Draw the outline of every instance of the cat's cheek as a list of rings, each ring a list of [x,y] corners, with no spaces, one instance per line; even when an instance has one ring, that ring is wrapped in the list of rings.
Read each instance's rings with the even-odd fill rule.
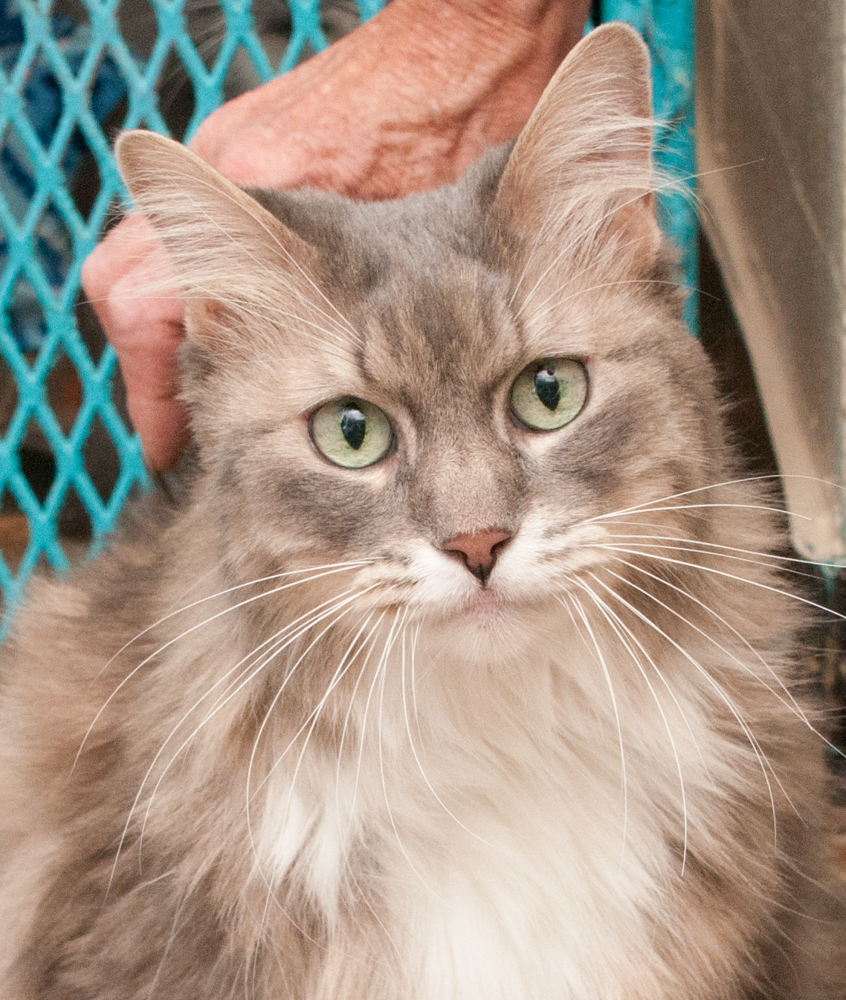
[[[602,546],[609,542],[607,529],[602,523],[583,523],[576,511],[569,512],[566,520],[562,521],[561,510],[550,505],[536,508],[526,517],[517,534],[503,551],[491,576],[491,589],[501,594],[505,603],[521,608],[557,600],[570,589],[574,574],[602,565],[608,559]]]
[[[426,542],[421,542],[412,554],[408,563],[408,577],[413,583],[407,602],[409,607],[426,614],[445,615],[453,614],[479,589],[477,580],[458,562],[446,556]]]
[[[635,393],[622,391],[602,399],[569,426],[530,443],[534,466],[533,485],[536,501],[549,505],[556,505],[572,519],[599,515],[631,504],[693,485],[691,465],[697,459],[668,448],[665,437],[656,433],[656,428],[666,428],[671,421],[660,401],[653,402]]]
[[[319,455],[295,419],[256,438],[251,448],[245,450],[243,440],[233,440],[225,455],[218,457],[219,474],[216,478],[217,502],[212,501],[221,512],[225,537],[238,537],[234,524],[252,525],[243,537],[254,537],[254,547],[264,551],[271,560],[284,560],[287,553],[313,553],[316,561],[369,557],[383,545],[385,538],[396,537],[400,526],[401,506],[394,483],[395,458],[365,469],[342,469]],[[223,510],[223,494],[230,494],[230,502]]]

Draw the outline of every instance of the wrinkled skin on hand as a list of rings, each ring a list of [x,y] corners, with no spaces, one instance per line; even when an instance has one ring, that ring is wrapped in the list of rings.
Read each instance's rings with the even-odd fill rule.
[[[526,120],[555,69],[581,35],[589,0],[395,0],[385,10],[324,52],[293,71],[222,106],[202,124],[191,145],[203,158],[240,185],[277,188],[314,187],[365,200],[397,197],[454,181],[487,147],[513,138]],[[89,257],[83,269],[83,287],[117,353],[126,384],[128,411],[143,443],[145,459],[153,469],[167,469],[176,463],[187,441],[187,418],[175,396],[178,380],[176,354],[182,335],[183,308],[178,289],[168,290],[166,258],[145,222],[132,216],[113,229]],[[140,293],[153,279],[162,291],[154,296]]]

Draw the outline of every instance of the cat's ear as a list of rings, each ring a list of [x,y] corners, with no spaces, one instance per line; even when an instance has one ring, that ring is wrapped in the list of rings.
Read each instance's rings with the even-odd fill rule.
[[[237,187],[186,147],[158,133],[138,130],[123,133],[117,140],[115,151],[119,170],[138,212],[146,218],[164,244],[179,285],[186,299],[189,337],[206,343],[238,325],[232,320],[278,325],[280,316],[308,312],[308,289],[314,285],[309,276],[317,257],[314,248],[292,232],[245,191]]]
[[[617,243],[630,248],[633,264],[648,266],[660,247],[661,239],[654,212],[652,150],[653,133],[649,52],[639,35],[624,23],[610,23],[592,31],[571,51],[550,82],[515,144],[499,184],[495,206],[510,228],[531,238],[541,235],[552,245],[560,235],[571,245],[579,239],[595,254],[597,238],[611,236]]]

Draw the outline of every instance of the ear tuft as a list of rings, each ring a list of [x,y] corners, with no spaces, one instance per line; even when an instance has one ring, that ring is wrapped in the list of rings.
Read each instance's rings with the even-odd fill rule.
[[[186,147],[164,136],[140,130],[123,133],[114,146],[119,170],[138,212],[146,218],[164,244],[178,282],[187,300],[216,301],[253,323],[279,325],[280,316],[296,317],[307,305],[316,252],[246,192],[236,186]]]
[[[508,227],[530,239],[541,234],[553,244],[566,232],[568,245],[582,244],[590,255],[598,240],[616,239],[620,245],[634,248],[629,255],[634,266],[648,267],[660,248],[661,236],[653,212],[652,122],[650,59],[645,43],[630,26],[611,22],[591,32],[571,51],[550,82],[529,121],[518,138],[500,182],[495,206]]]

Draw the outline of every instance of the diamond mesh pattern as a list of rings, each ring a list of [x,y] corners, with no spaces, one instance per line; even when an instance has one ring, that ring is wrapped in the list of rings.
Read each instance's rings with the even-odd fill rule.
[[[44,560],[61,571],[69,565],[58,524],[72,507],[90,528],[94,549],[113,525],[130,491],[147,483],[139,442],[128,427],[112,395],[117,363],[110,347],[98,349],[79,322],[80,270],[101,232],[111,205],[123,192],[106,136],[120,127],[143,127],[190,136],[200,122],[224,100],[233,63],[247,59],[257,82],[264,82],[327,45],[317,0],[289,0],[290,32],[281,61],[271,58],[256,30],[251,0],[220,0],[216,41],[191,36],[191,0],[0,0],[0,356],[0,498],[3,512],[15,511],[24,554],[16,567],[0,553],[0,589],[5,628],[11,608],[37,562]],[[644,32],[656,55],[656,106],[661,117],[674,123],[662,155],[683,176],[692,175],[692,0],[602,0],[593,6],[598,20],[626,19]],[[695,218],[683,199],[669,206],[669,231],[684,249],[688,285],[695,287]],[[107,442],[115,472],[105,487],[94,483],[85,456],[95,438]],[[169,112],[161,93],[173,91],[174,76],[185,78],[188,108],[181,120]],[[355,0],[362,20],[378,12],[385,0]],[[30,468],[38,455],[48,473],[39,479]],[[64,388],[57,397],[50,384],[64,370]],[[62,402],[77,386],[78,397],[72,406]]]

